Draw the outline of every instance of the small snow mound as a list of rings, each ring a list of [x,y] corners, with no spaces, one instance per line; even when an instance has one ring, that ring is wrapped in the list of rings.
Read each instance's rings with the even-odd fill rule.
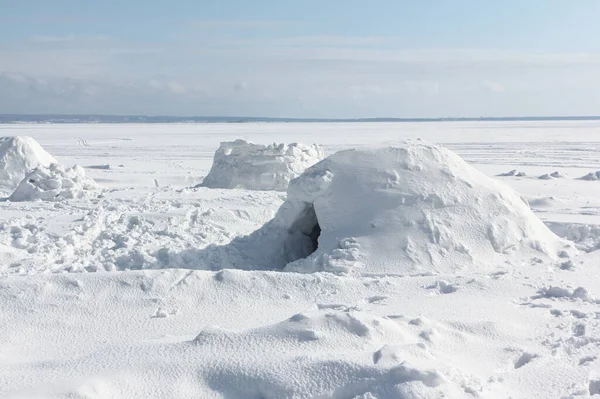
[[[561,178],[564,178],[564,175],[557,171],[553,172],[544,174],[539,176],[538,179],[545,180],[549,180]]]
[[[453,293],[458,291],[458,287],[454,284],[441,280],[433,284],[426,287],[427,289],[434,290],[440,293],[441,294],[448,294]]]
[[[9,198],[10,201],[32,201],[36,200],[51,201],[66,199],[78,199],[88,197],[99,189],[97,183],[93,180],[86,177],[84,169],[77,165],[70,168],[65,168],[59,164],[53,163],[48,168],[40,166],[27,175],[21,182],[13,193]]]
[[[595,298],[591,295],[589,291],[583,287],[577,287],[574,291],[568,288],[556,286],[547,286],[549,287],[544,287],[539,290],[540,296],[546,298],[561,298],[573,300],[579,300],[583,302],[596,303]]]
[[[596,171],[598,172],[591,172],[586,175],[579,178],[579,180],[594,181],[596,181],[600,179],[600,171]]]
[[[0,137],[0,187],[9,192],[15,189],[24,177],[35,168],[39,166],[47,167],[51,164],[57,162],[55,158],[43,149],[37,141],[30,137],[24,136],[16,136],[12,137]]]
[[[266,190],[285,191],[290,181],[301,174],[305,169],[323,159],[323,152],[319,146],[315,144],[310,146],[294,143],[288,145],[284,144],[274,144],[266,146],[252,143],[242,140],[238,140],[231,142],[222,142],[219,149],[215,153],[212,168],[200,186],[212,188],[224,188],[229,189],[240,188],[254,190]]]
[[[512,170],[508,172],[502,173],[497,176],[501,177],[522,177],[526,176],[526,173],[515,169]]]

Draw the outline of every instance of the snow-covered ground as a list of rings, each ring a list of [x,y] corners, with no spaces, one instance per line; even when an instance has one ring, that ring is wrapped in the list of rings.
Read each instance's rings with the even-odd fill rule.
[[[63,166],[81,165],[102,190],[100,194],[50,201],[0,202],[0,397],[139,398],[159,397],[244,398],[534,398],[574,398],[600,395],[600,267],[600,181],[579,179],[600,169],[600,122],[367,123],[107,125],[0,125],[0,136],[31,136]],[[444,176],[446,155],[381,155],[372,158],[339,156],[326,168],[317,167],[286,196],[286,192],[195,188],[208,173],[220,143],[238,139],[260,144],[285,143],[319,144],[327,156],[344,149],[403,145],[402,141],[420,139],[444,145],[491,179],[505,183],[526,199],[533,212],[556,234],[574,242],[574,247],[555,254],[555,241],[526,209],[518,196],[457,162]],[[362,267],[324,268],[342,273],[316,272],[314,268],[292,268],[303,272],[221,269],[230,266],[246,269],[237,237],[263,230],[284,203],[276,223],[308,195],[322,227],[319,255],[336,264],[358,261]],[[427,231],[415,221],[419,212],[428,215],[431,242],[418,235]],[[526,252],[540,236],[554,251]],[[398,195],[409,201],[407,214],[395,213]],[[394,240],[394,226],[402,215],[397,237],[416,237],[413,244]],[[271,253],[258,240],[243,245],[260,253]],[[359,190],[331,191],[351,183],[361,186]],[[393,158],[404,164],[407,175],[394,169]],[[497,236],[511,247],[497,248]],[[354,237],[338,236],[352,229]],[[411,181],[409,189],[397,183]],[[409,260],[419,267],[406,267]]]

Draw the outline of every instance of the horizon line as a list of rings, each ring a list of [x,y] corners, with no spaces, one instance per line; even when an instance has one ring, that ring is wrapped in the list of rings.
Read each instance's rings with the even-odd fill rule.
[[[548,121],[575,120],[586,121],[600,120],[600,115],[550,116],[492,116],[470,117],[363,117],[351,118],[285,117],[243,116],[185,116],[163,115],[148,115],[138,114],[128,115],[106,114],[46,114],[7,113],[0,115],[0,124],[21,123],[145,123],[212,123],[285,122],[423,122],[474,121]]]

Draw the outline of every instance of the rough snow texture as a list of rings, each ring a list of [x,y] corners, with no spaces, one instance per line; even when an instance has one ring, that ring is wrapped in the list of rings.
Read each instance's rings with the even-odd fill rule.
[[[0,137],[0,189],[10,193],[21,181],[26,175],[38,166],[43,166],[47,167],[51,164],[57,162],[55,158],[43,149],[37,141],[30,137],[24,136],[16,136],[12,137]]]
[[[65,168],[59,164],[53,163],[48,168],[41,166],[36,168],[24,178],[10,197],[9,200],[14,202],[23,201],[32,201],[36,200],[53,201],[67,199],[81,199],[92,195],[96,195],[99,188],[95,181],[86,177],[84,169],[80,166],[76,165],[70,168]]]
[[[502,259],[506,255],[545,256],[552,259],[567,246],[535,216],[524,199],[509,187],[480,173],[450,151],[440,146],[421,143],[406,143],[403,147],[368,150],[352,150],[340,151],[310,168],[301,176],[290,183],[287,199],[272,221],[248,237],[237,239],[218,251],[206,251],[212,256],[198,263],[222,267],[240,267],[248,269],[281,269],[298,272],[324,271],[350,273],[357,272],[371,274],[439,272],[475,267],[480,268]]]
[[[595,224],[568,223],[554,222],[547,222],[546,225],[557,235],[573,242],[578,249],[587,252],[592,252],[600,249],[600,226]]]
[[[496,122],[277,124],[163,124],[125,125],[72,124],[0,125],[4,135],[30,135],[43,138],[56,156],[70,165],[127,165],[110,169],[92,168],[85,172],[107,188],[97,201],[0,202],[0,398],[139,398],[268,399],[331,398],[341,399],[460,398],[600,398],[600,250],[554,262],[540,255],[533,266],[526,250],[522,257],[502,256],[460,271],[372,276],[224,270],[216,272],[178,269],[198,266],[196,254],[211,244],[225,247],[234,237],[249,234],[272,219],[286,197],[283,192],[188,188],[199,173],[207,174],[219,141],[242,136],[261,142],[270,140],[320,142],[330,151],[394,143],[401,138],[418,136],[434,141],[442,141],[489,177],[516,167],[530,178],[499,178],[530,199],[530,204],[547,222],[564,223],[565,235],[581,244],[595,237],[600,223],[600,192],[596,184],[575,179],[540,180],[535,177],[555,169],[575,178],[598,168],[599,123],[561,121],[516,123]],[[367,251],[362,235],[346,241],[348,251],[377,260],[379,254]],[[323,197],[297,226],[311,227],[310,218],[321,218]],[[231,264],[216,251],[204,268]],[[381,214],[382,202],[373,204],[373,214]],[[314,238],[307,238],[307,252],[312,250]],[[590,224],[580,234],[576,223]],[[166,267],[174,267],[166,270],[127,270]]]
[[[318,162],[324,157],[323,152],[318,145],[314,144],[310,146],[295,143],[287,145],[283,144],[274,144],[266,146],[252,143],[242,140],[238,140],[231,142],[223,142],[215,153],[212,168],[201,185],[210,188],[226,188],[230,189],[239,188],[255,190],[266,190],[285,191],[292,179],[298,176],[308,167]]]

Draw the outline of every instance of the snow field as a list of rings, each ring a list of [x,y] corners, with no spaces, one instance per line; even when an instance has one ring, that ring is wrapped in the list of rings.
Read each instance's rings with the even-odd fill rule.
[[[0,216],[0,396],[12,398],[60,397],[103,398],[193,397],[220,398],[421,398],[434,397],[471,398],[592,397],[600,392],[599,258],[596,249],[600,195],[595,182],[575,179],[597,169],[598,127],[592,124],[473,124],[228,125],[106,126],[1,126],[3,136],[32,135],[64,165],[78,164],[104,188],[102,195],[53,201],[1,202]],[[315,166],[285,192],[193,188],[210,169],[218,142],[240,138],[255,142],[318,142],[328,156],[342,149],[392,146],[406,149],[386,155],[375,150],[341,153]],[[246,268],[258,264],[248,253],[270,257],[271,246],[260,251],[260,232],[272,237],[274,222],[288,235],[291,223],[301,235],[292,248],[310,258],[295,264],[302,273],[238,270],[192,270],[201,263],[204,269],[219,269],[225,265]],[[443,143],[469,164],[433,145],[403,146],[402,139],[413,137]],[[416,262],[403,257],[402,235],[415,237]],[[480,233],[499,220],[509,220],[494,236]],[[580,253],[566,247],[550,231],[575,241]],[[487,178],[471,166],[491,177],[515,168],[527,175]],[[470,256],[455,250],[451,242],[467,242]],[[410,221],[403,232],[393,228],[400,217]],[[238,244],[255,234],[257,249]],[[319,269],[312,260],[326,256],[328,268]],[[556,170],[567,178],[537,179]],[[445,235],[443,220],[456,213]],[[314,249],[315,219],[321,229]],[[358,187],[351,192],[341,189],[348,183]],[[371,216],[359,211],[370,203]],[[403,162],[420,168],[398,168]],[[434,228],[424,229],[428,216]],[[547,244],[532,248],[531,240]],[[332,204],[342,204],[338,214]],[[549,231],[533,214],[543,219]]]

